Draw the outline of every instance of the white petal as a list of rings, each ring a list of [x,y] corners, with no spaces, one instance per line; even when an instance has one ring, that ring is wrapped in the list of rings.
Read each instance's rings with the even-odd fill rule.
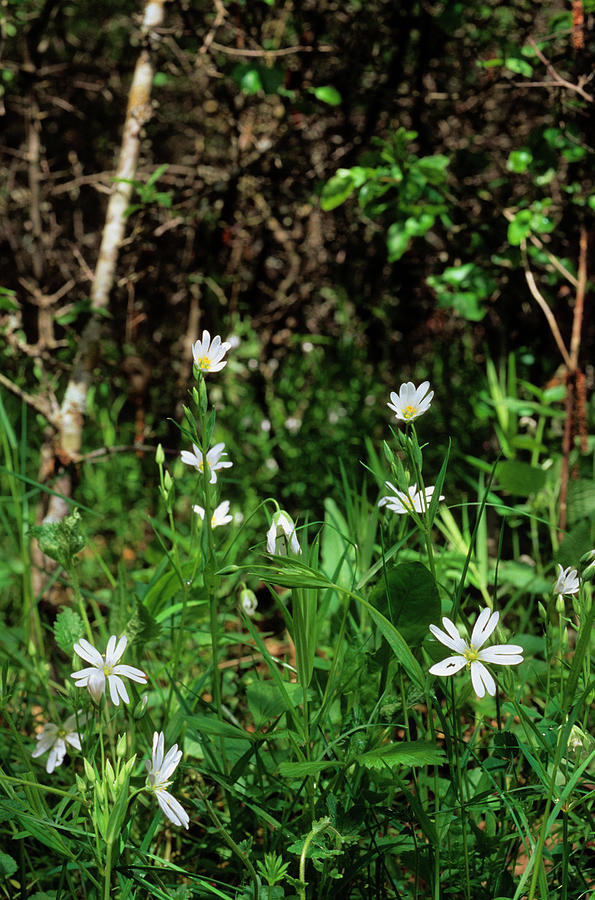
[[[46,765],[46,770],[50,775],[54,770],[54,769],[62,764],[66,751],[66,747],[64,742],[62,739],[58,739],[51,750]]]
[[[164,753],[164,736],[163,732],[154,732],[153,738],[152,759],[152,766],[153,772],[159,771],[162,765]]]
[[[119,704],[120,696],[127,705],[129,702],[129,697],[124,683],[118,674],[113,673],[107,677],[112,701],[117,707]]]
[[[101,696],[105,690],[105,675],[103,669],[94,669],[92,673],[88,676],[87,685],[88,689],[95,703],[99,702]]]
[[[103,657],[86,639],[81,638],[78,643],[75,643],[73,647],[74,651],[84,660],[91,663],[95,666],[103,666]]]
[[[499,611],[491,612],[487,606],[479,614],[473,629],[470,643],[475,649],[479,649],[491,635],[497,626],[499,618]]]
[[[75,748],[80,751],[81,749],[80,737],[78,733],[73,732],[66,735],[65,739],[69,744]]]
[[[196,468],[200,468],[200,462],[199,458],[189,451],[183,450],[180,455],[181,460],[184,464],[192,466]]]
[[[94,673],[98,671],[97,667],[88,667],[81,670],[79,670],[71,674],[71,677],[77,681],[77,687],[86,687],[89,679]]]
[[[174,824],[179,826],[183,825],[187,830],[189,825],[189,816],[181,805],[168,791],[162,790],[156,790],[155,795],[162,810],[170,821]]]
[[[147,675],[141,670],[135,667],[125,664],[121,664],[113,667],[112,671],[114,675],[127,677],[139,683],[147,683]]]
[[[182,751],[178,749],[178,745],[174,744],[167,752],[163,760],[161,767],[161,781],[164,782],[169,780],[177,767],[182,757]]]
[[[276,526],[273,520],[267,532],[267,552],[270,554],[275,554],[276,548]]]
[[[194,505],[193,508],[194,513],[198,515],[201,519],[202,520],[204,520],[205,512],[204,508],[198,505]]]
[[[431,674],[443,676],[450,676],[461,670],[467,664],[465,658],[457,655],[449,657],[435,664],[429,669],[429,673]]]
[[[119,661],[126,649],[128,641],[126,635],[122,635],[119,640],[112,654],[109,657],[106,650],[106,662],[113,666]]]
[[[523,662],[523,648],[518,645],[494,645],[484,649],[479,652],[479,658],[484,661],[501,665],[516,665]]]
[[[483,698],[486,692],[492,696],[496,695],[496,685],[493,678],[485,666],[480,661],[475,661],[471,663],[471,676],[473,687],[478,698]]]
[[[444,632],[435,625],[430,625],[429,628],[434,637],[447,647],[459,653],[463,653],[467,648],[467,642],[461,637],[453,623],[445,617],[442,620],[448,633]]]
[[[115,661],[112,658],[114,649],[116,645],[117,640],[116,635],[111,635],[108,641],[105,654],[106,663],[110,664]]]

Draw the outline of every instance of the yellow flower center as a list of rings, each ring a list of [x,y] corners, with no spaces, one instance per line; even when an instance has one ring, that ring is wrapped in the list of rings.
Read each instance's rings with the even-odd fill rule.
[[[479,658],[479,651],[471,646],[470,646],[464,651],[463,655],[466,660],[468,665],[469,665],[473,662],[477,661]]]
[[[204,356],[195,361],[197,366],[201,370],[209,370],[211,366],[211,361],[208,356]]]
[[[402,410],[403,415],[404,419],[409,419],[414,417],[417,413],[417,408],[410,405]]]
[[[110,676],[112,673],[113,668],[111,664],[109,664],[105,663],[103,667],[103,671],[106,676]]]

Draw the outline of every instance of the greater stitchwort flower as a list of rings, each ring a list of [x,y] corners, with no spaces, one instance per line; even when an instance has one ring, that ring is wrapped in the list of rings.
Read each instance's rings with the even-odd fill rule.
[[[229,515],[230,501],[222,501],[215,509],[211,517],[211,528],[215,528],[226,524],[233,521],[233,516]],[[193,511],[204,521],[205,512],[204,508],[198,505],[193,505]]]
[[[397,419],[404,421],[411,421],[420,416],[429,409],[434,393],[433,391],[429,391],[430,384],[429,381],[424,381],[417,389],[412,382],[403,383],[399,390],[399,394],[391,391],[390,398],[391,402],[387,404],[391,410],[393,410]]]
[[[293,554],[297,555],[301,553],[301,549],[297,538],[295,525],[289,515],[284,510],[278,510],[273,514],[271,524],[267,532],[267,552],[271,554],[285,555],[287,551],[287,542]]]
[[[385,483],[388,488],[393,491],[394,496],[384,496],[379,500],[378,505],[382,506],[386,505],[388,509],[398,514],[409,514],[414,511],[420,514],[426,511],[430,504],[435,488],[434,486],[426,487],[424,492],[418,490],[416,484],[411,485],[408,489],[406,493],[398,490],[393,484],[387,481]],[[439,499],[444,501],[444,497],[442,494]]]
[[[202,340],[196,341],[192,346],[192,351],[194,363],[201,372],[217,372],[223,369],[227,363],[223,358],[232,346],[232,342],[222,342],[221,337],[216,334],[211,343],[210,332],[203,330]]]
[[[558,577],[552,592],[559,595],[566,594],[574,594],[579,592],[579,584],[578,573],[576,568],[569,567],[565,569],[559,564],[557,564],[558,572]]]
[[[160,807],[169,820],[176,825],[183,825],[187,830],[189,826],[189,816],[177,799],[172,796],[167,790],[171,782],[171,777],[178,765],[182,756],[182,751],[178,749],[178,745],[174,744],[164,756],[164,732],[154,732],[151,761],[146,761],[147,772],[146,789],[154,794]]]
[[[127,639],[124,634],[117,642],[116,636],[112,635],[108,641],[105,657],[86,640],[82,638],[74,646],[74,651],[84,660],[91,663],[91,667],[72,673],[71,677],[75,679],[76,687],[87,687],[94,701],[98,703],[101,696],[105,691],[107,678],[111,699],[114,705],[119,705],[120,696],[125,703],[129,703],[129,697],[121,676],[127,677],[139,683],[147,683],[147,675],[139,669],[128,665],[117,665],[127,646]]]
[[[66,743],[81,751],[80,734],[76,731],[77,717],[74,713],[67,718],[61,726],[53,723],[46,723],[36,737],[38,743],[32,754],[32,758],[37,758],[49,750],[49,754],[46,765],[46,771],[50,774],[62,764],[67,748]],[[79,713],[78,718],[79,725],[83,725],[84,717]]]
[[[501,665],[516,665],[522,662],[522,647],[513,644],[495,645],[481,650],[483,645],[496,628],[499,618],[499,612],[492,612],[487,607],[480,612],[473,629],[470,641],[464,640],[453,622],[445,616],[442,620],[446,633],[433,624],[429,626],[431,633],[442,643],[458,655],[448,657],[432,666],[429,670],[430,674],[442,676],[451,676],[465,667],[470,667],[472,684],[477,696],[482,699],[486,692],[494,697],[496,690],[496,683],[483,662]]]
[[[223,455],[227,455],[225,449],[225,444],[222,442],[215,445],[207,452],[206,456],[207,468],[210,475],[210,483],[213,484],[217,482],[217,471],[226,468],[232,467],[233,463],[222,459]],[[193,452],[185,451],[181,451],[181,458],[182,462],[195,468],[200,472],[204,471],[203,455],[202,451],[197,445],[193,443]]]

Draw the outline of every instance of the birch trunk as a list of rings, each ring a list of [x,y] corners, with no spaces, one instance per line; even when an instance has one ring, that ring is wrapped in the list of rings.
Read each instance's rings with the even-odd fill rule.
[[[130,203],[139,150],[141,129],[151,114],[150,98],[154,71],[150,50],[154,29],[161,25],[164,15],[164,0],[148,0],[144,8],[141,30],[144,45],[136,65],[130,89],[122,140],[112,193],[109,199],[99,254],[91,290],[91,305],[93,312],[107,308],[114,281],[119,249],[125,230],[125,212]],[[56,442],[56,454],[66,466],[80,454],[87,395],[93,369],[100,354],[100,317],[93,314],[84,330],[58,416]],[[68,512],[66,503],[58,497],[51,496],[46,519],[55,520],[62,518]],[[71,475],[66,472],[53,487],[66,497],[71,495]]]

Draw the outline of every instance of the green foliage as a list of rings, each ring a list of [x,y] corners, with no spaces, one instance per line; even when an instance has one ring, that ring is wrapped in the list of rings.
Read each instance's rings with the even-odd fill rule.
[[[82,619],[77,612],[68,607],[64,607],[58,614],[53,628],[54,638],[59,647],[71,658],[73,654],[73,646],[80,638],[84,636],[84,627]]]
[[[66,569],[70,569],[74,566],[76,556],[86,545],[86,538],[82,530],[81,517],[77,508],[69,515],[57,522],[47,522],[42,525],[31,527],[31,534],[37,539],[41,552],[53,559]]]

